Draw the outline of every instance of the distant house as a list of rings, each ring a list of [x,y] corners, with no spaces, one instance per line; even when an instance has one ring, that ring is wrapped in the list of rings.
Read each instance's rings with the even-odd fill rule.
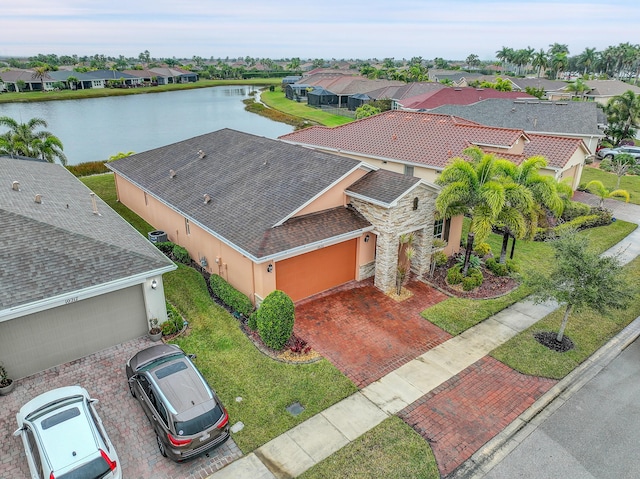
[[[176,268],[148,239],[142,236],[62,166],[40,161],[0,157],[0,175],[5,181],[6,188],[0,188],[0,222],[3,226],[3,238],[0,258],[0,360],[14,378],[21,378],[146,334],[149,328],[148,320],[153,317],[166,321],[166,309],[162,275]]]
[[[458,87],[445,87],[440,89],[427,92],[417,96],[405,98],[396,102],[398,109],[416,111],[431,110],[446,105],[469,105],[490,98],[499,98],[515,100],[520,98],[537,99],[531,95],[522,92],[506,91],[500,91],[490,88]]]
[[[296,301],[350,281],[374,277],[374,284],[385,292],[395,286],[399,236],[404,233],[414,232],[416,255],[412,264],[416,275],[428,271],[434,234],[434,206],[439,187],[419,178],[378,169],[363,161],[235,131],[224,129],[128,157],[106,165],[114,172],[119,200],[155,227],[167,233],[169,240],[185,247],[193,258],[210,273],[219,275],[258,304],[274,289],[282,290]]]
[[[528,133],[578,138],[582,139],[592,155],[595,154],[598,143],[604,136],[600,127],[606,122],[604,114],[595,102],[584,102],[570,101],[560,102],[542,101],[535,98],[526,99],[490,98],[472,104],[464,105],[449,104],[434,108],[429,112],[461,117],[485,125],[506,128],[514,128],[521,129]]]
[[[632,91],[636,95],[640,95],[640,87],[628,84],[619,80],[612,79],[610,80],[585,80],[585,83],[589,86],[590,90],[584,94],[585,98],[604,105],[608,103],[611,98],[621,95],[627,91]]]
[[[162,85],[164,84],[191,83],[199,81],[197,73],[192,72],[176,67],[158,67],[149,69],[149,71],[154,73],[157,78],[158,84]]]

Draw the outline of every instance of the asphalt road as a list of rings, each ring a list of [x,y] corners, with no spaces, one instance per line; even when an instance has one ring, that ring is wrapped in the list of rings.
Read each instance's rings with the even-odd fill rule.
[[[542,478],[599,479],[634,479],[640,476],[640,338],[626,349],[598,374],[573,395],[530,434],[526,439],[491,470],[483,479],[538,479]]]

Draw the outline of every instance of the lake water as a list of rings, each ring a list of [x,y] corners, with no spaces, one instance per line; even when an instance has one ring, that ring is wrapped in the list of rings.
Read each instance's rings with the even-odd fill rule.
[[[25,122],[36,117],[44,119],[48,124],[47,129],[62,141],[69,165],[92,161],[103,161],[120,152],[141,152],[225,128],[229,128],[269,138],[276,138],[292,131],[294,127],[245,111],[242,100],[251,97],[250,93],[259,89],[253,86],[222,86],[189,90],[90,99],[23,103],[0,103],[0,116],[8,116],[19,122]]]

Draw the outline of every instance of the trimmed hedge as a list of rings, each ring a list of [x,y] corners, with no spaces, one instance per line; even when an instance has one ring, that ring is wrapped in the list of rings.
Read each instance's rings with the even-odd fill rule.
[[[592,207],[590,210],[590,214],[583,216],[579,216],[571,220],[559,225],[551,229],[538,228],[534,239],[537,241],[543,241],[555,237],[560,236],[568,230],[580,230],[593,227],[609,225],[612,221],[612,212],[609,210],[604,208]]]
[[[173,255],[176,261],[183,264],[187,265],[191,265],[191,259],[189,254],[185,247],[175,244],[174,243],[172,250]]]
[[[588,205],[580,202],[570,201],[568,206],[566,206],[562,214],[562,219],[566,221],[570,221],[578,217],[583,216],[589,215],[591,212],[591,207]]]
[[[295,309],[294,304],[290,297],[284,292],[279,290],[274,290],[264,299],[257,312],[257,325],[260,336],[266,345],[276,350],[282,350],[293,333],[295,314]]]
[[[66,167],[74,176],[79,177],[87,176],[106,173],[110,171],[105,165],[105,161],[95,161],[91,162],[87,162],[76,165],[69,165]]]
[[[463,290],[468,291],[472,290],[480,286],[483,282],[484,278],[482,273],[480,269],[474,268],[469,268],[467,272],[467,276],[463,277],[462,282]]]
[[[249,298],[229,284],[225,279],[218,275],[212,274],[209,279],[209,283],[214,294],[225,304],[235,311],[246,317],[250,315],[253,309],[253,306]]]
[[[166,242],[158,242],[154,243],[157,248],[163,253],[167,255],[171,254],[173,250],[174,244],[173,242],[168,241]]]
[[[491,248],[489,244],[485,242],[479,244],[474,248],[474,252],[481,258],[487,256],[490,252],[491,254]]]
[[[490,258],[485,262],[485,266],[496,276],[506,276],[508,273],[508,269],[506,264],[499,263],[495,258]]]
[[[454,265],[454,266],[450,268],[447,272],[447,281],[450,285],[454,285],[462,283],[463,277],[460,266]]]
[[[437,267],[441,267],[447,264],[448,260],[448,256],[443,252],[441,251],[437,251],[439,252],[434,253],[432,259]]]

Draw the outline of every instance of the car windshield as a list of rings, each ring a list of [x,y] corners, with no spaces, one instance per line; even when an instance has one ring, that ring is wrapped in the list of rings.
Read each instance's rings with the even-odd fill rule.
[[[55,475],[56,479],[100,479],[105,477],[111,470],[107,462],[102,456],[98,456],[91,461],[67,473],[59,476]]]
[[[187,421],[179,422],[175,422],[175,429],[178,435],[185,436],[197,434],[209,428],[219,421],[223,414],[221,407],[217,403],[215,408],[199,416]]]

